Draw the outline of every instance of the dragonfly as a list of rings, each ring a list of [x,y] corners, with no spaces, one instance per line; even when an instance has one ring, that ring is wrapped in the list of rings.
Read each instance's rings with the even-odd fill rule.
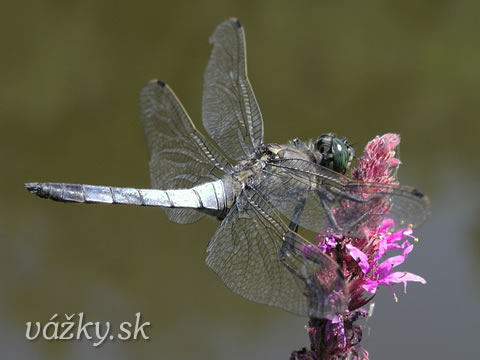
[[[388,202],[390,210],[387,215],[395,220],[416,226],[424,221],[428,212],[428,199],[418,190],[408,186],[358,182],[345,175],[355,155],[353,147],[346,139],[341,139],[332,133],[321,134],[316,140],[305,141],[294,139],[286,144],[264,144],[264,125],[262,115],[247,75],[246,45],[243,25],[232,17],[218,25],[210,39],[212,50],[205,73],[202,106],[203,125],[212,142],[197,129],[171,88],[164,81],[152,80],[140,92],[140,110],[149,156],[151,189],[59,183],[25,183],[27,190],[40,197],[63,202],[119,204],[162,207],[170,221],[183,224],[193,223],[205,216],[215,216],[221,223],[208,244],[206,262],[232,291],[252,301],[278,307],[295,314],[319,318],[331,317],[346,310],[348,294],[346,281],[336,261],[323,253],[304,251],[313,243],[300,234],[300,229],[321,233],[327,231],[343,234],[355,234],[367,220],[378,218],[378,211],[372,210],[379,200]],[[348,203],[348,212],[339,211]]]

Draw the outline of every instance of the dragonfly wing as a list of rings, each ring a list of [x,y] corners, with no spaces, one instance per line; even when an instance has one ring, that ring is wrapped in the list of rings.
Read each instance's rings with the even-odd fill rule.
[[[243,28],[239,21],[235,19],[228,19],[218,26],[210,39],[213,46],[212,52],[205,72],[204,81],[202,117],[204,126],[210,136],[227,156],[236,161],[243,160],[253,153],[254,149],[263,144],[263,119],[247,75],[245,38]]]
[[[353,194],[357,196],[369,200],[365,203],[350,201],[343,201],[342,206],[344,210],[343,214],[338,214],[345,217],[344,222],[352,223],[352,219],[356,219],[359,213],[365,213],[369,215],[359,221],[369,227],[378,223],[385,218],[393,219],[395,223],[393,230],[404,228],[408,226],[413,228],[418,226],[425,222],[430,213],[430,203],[428,197],[417,189],[409,186],[393,184],[366,183],[358,181],[351,181],[345,186],[344,191],[348,194]]]
[[[319,165],[305,160],[280,160],[268,164],[264,170],[264,175],[254,187],[272,203],[275,208],[290,220],[294,218],[294,212],[300,201],[306,201],[299,225],[309,230],[319,233],[324,232],[327,228],[350,235],[358,234],[364,227],[375,228],[385,218],[392,218],[397,226],[417,226],[425,221],[429,213],[429,199],[416,189],[406,186],[391,184],[369,183],[355,181]]]
[[[161,81],[153,80],[142,89],[140,96],[140,109],[149,155],[150,180],[153,188],[162,189],[171,189],[190,188],[201,183],[218,179],[227,170],[231,169],[231,165],[217,149],[197,130],[180,102],[168,85]],[[189,223],[194,222],[201,218],[203,214],[194,210],[182,209],[165,209],[166,213],[170,220],[180,223]]]
[[[211,240],[207,250],[208,254],[206,261],[232,291],[252,301],[278,307],[298,315],[324,318],[343,311],[347,292],[343,276],[337,265],[330,257],[319,251],[309,253],[305,251],[311,244],[297,234],[289,233],[297,239],[287,247],[283,246],[289,229],[267,202],[257,193],[246,189],[238,199]]]

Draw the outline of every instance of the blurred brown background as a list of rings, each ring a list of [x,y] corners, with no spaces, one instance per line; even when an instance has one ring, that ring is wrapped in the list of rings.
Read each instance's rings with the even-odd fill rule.
[[[265,119],[265,142],[284,142],[293,137],[310,138],[331,130],[350,139],[360,153],[365,143],[379,133],[396,132],[402,135],[400,181],[423,189],[432,199],[432,217],[416,234],[421,240],[402,268],[427,278],[428,285],[410,284],[407,296],[398,287],[400,302],[395,304],[388,289],[382,289],[376,298],[376,309],[363,343],[374,359],[430,359],[471,358],[477,351],[480,241],[479,212],[479,102],[480,86],[479,3],[471,1],[384,2],[256,1],[18,1],[4,1],[0,6],[0,75],[0,157],[1,161],[0,214],[0,359],[246,359],[287,359],[291,351],[308,344],[304,320],[276,309],[248,302],[230,292],[204,263],[205,248],[218,223],[212,220],[186,226],[169,223],[159,208],[69,205],[39,200],[22,189],[25,181],[51,181],[148,187],[147,155],[137,105],[139,90],[150,78],[161,78],[170,84],[200,128],[202,76],[210,51],[208,40],[216,25],[231,15],[240,18],[246,30],[250,78]],[[84,312],[89,321],[132,322],[137,311],[153,324],[148,330],[150,341],[108,341],[99,349],[87,341],[26,341],[26,321],[46,323],[53,314]]]

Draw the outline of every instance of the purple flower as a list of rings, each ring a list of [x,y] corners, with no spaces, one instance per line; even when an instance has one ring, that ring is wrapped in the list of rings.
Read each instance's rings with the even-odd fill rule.
[[[397,183],[394,174],[398,167],[401,163],[399,159],[395,158],[396,148],[400,142],[400,135],[388,133],[382,136],[377,136],[367,144],[356,168],[352,170],[352,177],[357,180],[380,183],[393,184]]]
[[[291,359],[330,359],[368,359],[368,352],[361,347],[362,327],[354,323],[358,320],[368,316],[368,312],[361,308],[373,298],[379,286],[386,286],[390,288],[396,301],[398,300],[393,288],[394,284],[403,283],[405,292],[408,281],[427,283],[422,277],[408,272],[393,271],[395,267],[403,263],[414,248],[412,241],[417,241],[412,234],[412,229],[408,227],[394,232],[395,224],[393,220],[385,217],[391,207],[388,198],[381,196],[370,201],[368,205],[345,200],[339,209],[334,209],[335,215],[347,219],[354,213],[368,211],[379,215],[367,217],[366,221],[358,225],[361,230],[356,238],[334,233],[330,230],[317,236],[315,245],[307,245],[303,250],[306,254],[320,251],[330,256],[338,262],[346,280],[349,293],[347,311],[330,319],[322,319],[310,318],[307,329],[311,343],[310,350],[304,349],[291,353]],[[398,134],[386,134],[376,137],[368,143],[356,167],[352,172],[352,178],[359,181],[358,186],[352,187],[357,196],[369,196],[379,190],[374,186],[369,186],[367,183],[398,184],[395,175],[400,162],[395,156],[395,149],[401,141]],[[391,255],[391,251],[400,252],[400,255]]]
[[[426,285],[426,280],[417,275],[406,272],[392,272],[395,267],[403,263],[414,247],[408,240],[401,242],[405,237],[410,237],[413,231],[409,228],[393,233],[388,232],[389,226],[393,226],[393,221],[387,218],[378,229],[377,234],[380,238],[378,252],[370,263],[368,259],[368,256],[359,249],[349,244],[346,245],[349,255],[356,260],[358,265],[364,274],[362,288],[375,295],[378,286],[382,285],[387,286],[391,289],[396,302],[398,299],[391,285],[398,283],[404,283],[404,292],[406,292],[407,281],[415,281]],[[393,249],[404,249],[401,255],[394,256],[380,262],[381,259],[386,252]]]

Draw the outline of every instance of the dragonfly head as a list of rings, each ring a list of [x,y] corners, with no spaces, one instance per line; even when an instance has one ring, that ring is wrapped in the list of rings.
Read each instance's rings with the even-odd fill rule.
[[[327,133],[319,136],[317,140],[314,143],[315,150],[319,152],[321,156],[318,158],[320,159],[319,164],[342,174],[345,174],[353,159],[355,154],[354,148],[349,143],[346,139],[341,139],[332,133]]]

